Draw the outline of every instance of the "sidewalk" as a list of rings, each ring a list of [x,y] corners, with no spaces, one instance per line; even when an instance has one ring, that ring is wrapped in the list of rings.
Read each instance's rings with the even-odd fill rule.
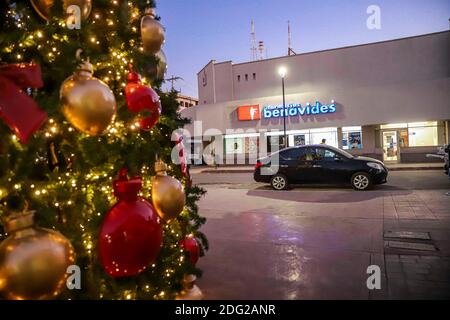
[[[254,165],[238,165],[236,166],[220,166],[216,168],[211,166],[202,166],[192,167],[190,170],[191,174],[208,173],[254,173]],[[402,163],[398,164],[389,164],[385,166],[391,171],[396,171],[419,170],[443,170],[444,163]]]
[[[303,189],[280,192],[269,190],[228,189],[220,186],[210,186],[207,193],[199,203],[200,212],[208,220],[202,230],[208,235],[210,250],[198,263],[204,273],[197,283],[208,300],[246,300],[367,299],[450,299],[450,198],[443,195],[445,190],[399,190],[356,192],[345,190],[311,190]],[[381,271],[381,290],[371,290],[367,288],[367,268],[371,265],[379,266]]]

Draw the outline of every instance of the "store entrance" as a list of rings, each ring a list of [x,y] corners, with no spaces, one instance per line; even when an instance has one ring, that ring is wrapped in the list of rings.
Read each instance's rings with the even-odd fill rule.
[[[398,134],[397,131],[383,131],[382,133],[383,149],[383,160],[386,162],[391,162],[398,163],[400,159],[399,154],[398,138]]]

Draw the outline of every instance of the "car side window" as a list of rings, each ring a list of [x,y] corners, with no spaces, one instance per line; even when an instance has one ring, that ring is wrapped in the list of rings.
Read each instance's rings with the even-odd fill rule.
[[[294,149],[290,149],[280,152],[280,154],[281,158],[285,160],[301,160],[306,156],[306,152],[305,148],[292,148]]]
[[[299,158],[300,161],[313,161],[313,159],[314,159],[312,150],[309,148],[302,148],[302,153]]]
[[[337,156],[336,153],[328,149],[322,148],[314,148],[313,152],[313,156],[314,160],[319,161],[330,161],[334,160]]]

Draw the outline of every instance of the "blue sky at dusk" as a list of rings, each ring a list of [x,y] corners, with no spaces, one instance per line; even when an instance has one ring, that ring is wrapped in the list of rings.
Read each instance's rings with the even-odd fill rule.
[[[287,20],[291,21],[293,48],[298,53],[308,52],[387,40],[435,32],[449,30],[450,6],[449,0],[271,0],[157,0],[157,13],[161,16],[163,24],[166,28],[166,42],[164,47],[169,67],[167,76],[181,76],[184,80],[176,81],[175,88],[183,94],[197,96],[197,73],[211,60],[224,61],[231,60],[236,63],[250,61],[250,20],[254,18],[257,40],[263,40],[267,49],[267,54],[269,58],[287,55]],[[378,5],[381,9],[381,30],[369,30],[365,24],[369,15],[365,12],[369,5]],[[169,83],[164,87],[170,87]]]

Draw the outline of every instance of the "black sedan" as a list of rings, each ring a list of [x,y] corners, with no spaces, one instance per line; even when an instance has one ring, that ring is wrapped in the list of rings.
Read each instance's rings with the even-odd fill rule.
[[[344,151],[334,147],[326,145],[309,145],[284,149],[274,153],[267,157],[257,161],[254,174],[254,180],[258,182],[270,183],[275,190],[286,190],[290,184],[311,183],[327,184],[346,183],[350,183],[354,189],[362,191],[368,189],[373,185],[386,183],[387,179],[388,171],[383,162],[375,159],[366,157],[354,156]]]

